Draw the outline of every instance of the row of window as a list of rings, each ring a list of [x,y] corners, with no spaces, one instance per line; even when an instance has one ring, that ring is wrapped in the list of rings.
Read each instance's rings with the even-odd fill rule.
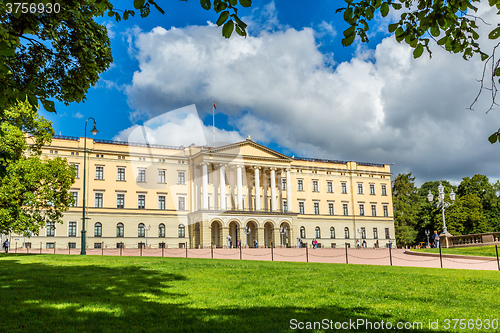
[[[68,224],[68,237],[77,237],[77,222],[70,221]],[[55,237],[55,231],[56,229],[55,222],[49,222],[46,226],[46,237]],[[138,237],[145,237],[146,231],[150,231],[150,225],[147,230],[144,223],[138,223]],[[102,225],[99,221],[94,224],[94,237],[102,237]],[[124,237],[124,224],[120,222],[116,226],[116,237]],[[166,237],[165,226],[162,222],[158,227],[158,237]],[[178,238],[185,238],[185,227],[182,223],[178,227]]]
[[[320,202],[316,200],[313,204],[313,213],[316,215],[320,215]],[[305,201],[298,201],[299,214],[305,214]],[[328,202],[328,215],[335,215],[334,206],[334,202]],[[342,212],[344,216],[348,216],[349,212],[348,203],[343,203],[342,206],[343,212]],[[359,203],[359,216],[365,216],[365,212],[364,203]],[[389,215],[388,204],[382,204],[383,212],[383,216],[388,217]],[[377,216],[377,204],[371,204],[371,216]],[[284,202],[284,207],[286,207],[286,202]]]
[[[297,179],[297,191],[304,191],[304,179]],[[312,180],[312,192],[319,192],[319,180]],[[327,193],[333,193],[333,181],[326,181],[326,189]],[[347,194],[347,182],[341,182],[341,194]],[[381,184],[381,195],[386,196],[387,194],[387,184]],[[375,195],[376,193],[375,188],[375,184],[369,184],[370,195]],[[358,194],[364,194],[364,190],[363,183],[358,183]],[[283,179],[282,188],[284,190],[286,190],[286,179]]]
[[[362,227],[357,231],[360,232],[360,238],[365,239],[367,238],[366,233],[366,227]],[[350,230],[348,227],[344,227],[344,238],[346,239],[350,239]],[[300,226],[300,238],[306,238],[306,231],[304,226]],[[315,229],[315,238],[320,239],[321,237],[321,231],[320,227],[317,226]],[[336,238],[335,228],[331,226],[330,231],[330,236],[331,240]],[[378,232],[378,228],[373,228],[373,239],[378,239],[379,237]],[[389,228],[385,228],[385,239],[390,239],[390,230]]]
[[[94,207],[99,208],[104,208],[104,193],[100,192],[94,192]],[[125,194],[119,192],[116,196],[116,208],[125,208]],[[137,201],[137,209],[145,209],[146,203],[146,194],[138,194]],[[178,202],[177,209],[181,211],[186,210],[186,196],[178,196]],[[166,210],[166,195],[158,195],[158,209],[162,210]],[[72,190],[71,194],[74,200],[73,207],[77,207],[78,199],[78,192]]]

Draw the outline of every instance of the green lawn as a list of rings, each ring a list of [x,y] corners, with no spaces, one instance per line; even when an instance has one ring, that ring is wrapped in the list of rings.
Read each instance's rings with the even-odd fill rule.
[[[476,256],[481,256],[496,257],[496,250],[494,245],[489,246],[470,247],[450,248],[442,248],[442,254],[467,255]],[[431,253],[439,253],[439,248],[431,248],[429,249],[416,249],[415,251]],[[499,255],[500,253],[500,247],[499,249]]]
[[[500,293],[500,272],[357,265],[170,258],[46,255],[0,255],[0,299],[2,303],[0,314],[0,332],[253,332],[290,332],[290,320],[305,321],[321,321],[325,319],[341,322],[362,319],[373,322],[423,322],[423,329],[414,332],[451,332],[442,327],[446,318],[481,319],[500,319],[498,300]],[[430,330],[428,326],[429,320],[439,320],[439,330]],[[359,329],[342,331],[366,332],[371,330]]]

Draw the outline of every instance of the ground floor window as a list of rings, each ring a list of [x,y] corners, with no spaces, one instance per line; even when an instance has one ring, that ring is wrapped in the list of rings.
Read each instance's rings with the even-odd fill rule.
[[[163,242],[159,243],[159,248],[166,248],[165,244],[166,243]]]
[[[74,242],[70,242],[69,244],[68,242],[68,247],[71,249],[75,249],[76,247],[76,243]]]
[[[46,248],[51,249],[53,249],[55,247],[55,243],[46,243]]]
[[[116,248],[122,248],[123,250],[124,246],[124,243],[121,242],[116,244]]]
[[[94,243],[94,248],[98,249],[101,248],[102,248],[102,243]]]

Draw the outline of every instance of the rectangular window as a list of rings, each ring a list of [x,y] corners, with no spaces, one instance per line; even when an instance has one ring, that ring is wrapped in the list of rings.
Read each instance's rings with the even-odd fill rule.
[[[388,217],[388,207],[387,205],[383,205],[383,215],[384,217]]]
[[[104,180],[104,167],[102,166],[96,166],[95,171],[95,180]]]
[[[78,192],[70,192],[72,197],[74,201],[71,206],[73,207],[77,207],[78,205]]]
[[[319,192],[318,181],[319,180],[313,180],[312,182],[313,188],[313,192]]]
[[[126,195],[122,194],[117,194],[117,208],[124,208],[124,196]]]
[[[183,196],[179,196],[178,199],[178,210],[183,211],[185,210],[185,197]]]
[[[303,180],[302,179],[298,179],[297,182],[297,188],[298,186],[297,190],[300,191],[304,191],[303,182]]]
[[[137,182],[146,182],[146,169],[139,169],[138,172]]]
[[[358,194],[363,194],[363,185],[362,183],[358,183],[357,185],[358,189]]]
[[[381,194],[384,196],[388,195],[387,194],[387,189],[385,184],[382,184],[381,187]]]
[[[332,181],[327,181],[327,192],[329,193],[333,193],[333,186]]]
[[[77,222],[69,222],[68,227],[68,237],[76,237],[77,235]]]
[[[376,216],[377,215],[376,212],[376,206],[375,204],[371,204],[371,210],[372,216]]]
[[[178,184],[184,185],[185,183],[185,172],[183,171],[178,171]]]
[[[341,182],[341,192],[342,194],[346,194],[347,192],[347,184],[345,182]]]
[[[46,247],[49,249],[54,249],[55,245],[52,241],[51,243],[46,243]]]
[[[377,228],[373,228],[373,237],[374,239],[378,239],[378,230]]]
[[[365,227],[361,227],[361,237],[362,239],[366,239],[366,229]]]
[[[46,237],[55,237],[55,222],[48,222],[46,225]]]
[[[158,198],[158,209],[163,210],[167,209],[166,208],[166,202],[165,198],[166,199],[164,195],[159,195]]]
[[[299,204],[299,214],[305,214],[304,206],[304,202],[302,201],[300,201]]]
[[[79,177],[79,164],[75,163],[71,163],[70,166],[71,164],[71,168],[72,166],[75,171],[77,180]]]
[[[286,178],[282,178],[282,190],[286,190],[287,189],[287,185]]]
[[[390,230],[389,228],[385,228],[385,239],[390,239]]]
[[[320,213],[319,202],[314,202],[314,213],[315,215],[319,215]]]
[[[348,205],[347,203],[343,203],[343,214],[344,216],[348,216],[349,215],[348,212]]]
[[[375,185],[373,184],[371,184],[369,185],[370,189],[370,195],[375,195]]]
[[[283,200],[283,211],[286,212],[288,211],[287,200]]]
[[[74,242],[69,242],[68,245],[69,248],[72,249],[76,249],[76,243]]]
[[[360,203],[362,204],[359,204],[359,214],[360,216],[364,216],[365,215],[364,204]]]
[[[329,215],[334,215],[334,203],[330,203],[328,204],[329,210]]]
[[[94,243],[94,248],[97,249],[103,248],[102,247],[102,243]]]
[[[163,184],[167,183],[166,182],[166,170],[158,170],[158,183]]]
[[[98,208],[102,208],[103,206],[103,193],[95,193],[95,207]]]
[[[125,168],[121,167],[118,167],[117,170],[117,181],[125,181]]]
[[[138,195],[138,209],[145,209],[145,195]]]

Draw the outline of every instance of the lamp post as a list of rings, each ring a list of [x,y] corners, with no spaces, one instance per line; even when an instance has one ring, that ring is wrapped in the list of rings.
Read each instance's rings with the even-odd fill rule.
[[[251,228],[247,225],[243,230],[246,235],[247,235],[246,240],[246,246],[248,246],[248,236],[251,232]]]
[[[446,226],[445,219],[445,209],[454,204],[455,198],[455,194],[452,189],[449,195],[450,196],[451,202],[446,202],[445,199],[444,187],[440,181],[440,183],[438,187],[438,201],[435,205],[442,210],[443,226],[443,234],[449,234],[449,233]],[[434,197],[430,190],[429,189],[429,193],[427,196],[429,202],[432,203]]]
[[[429,238],[430,232],[429,230],[425,230],[425,233],[427,237],[427,242],[426,247],[428,247],[430,243],[429,242]]]
[[[279,230],[281,237],[281,246],[284,246],[286,243],[287,238],[288,240],[288,228],[286,228],[283,226],[281,226]]]
[[[146,238],[146,248],[148,245],[148,233],[151,228],[151,226],[150,224],[146,230],[145,228]]]
[[[96,122],[93,117],[89,117],[85,122],[84,145],[84,157],[83,180],[83,199],[82,220],[81,243],[81,255],[86,255],[86,230],[85,226],[86,222],[86,198],[85,194],[86,186],[86,146],[87,122],[91,119],[93,120],[94,124],[93,128],[90,132],[94,135],[98,133],[98,131],[96,128]]]

